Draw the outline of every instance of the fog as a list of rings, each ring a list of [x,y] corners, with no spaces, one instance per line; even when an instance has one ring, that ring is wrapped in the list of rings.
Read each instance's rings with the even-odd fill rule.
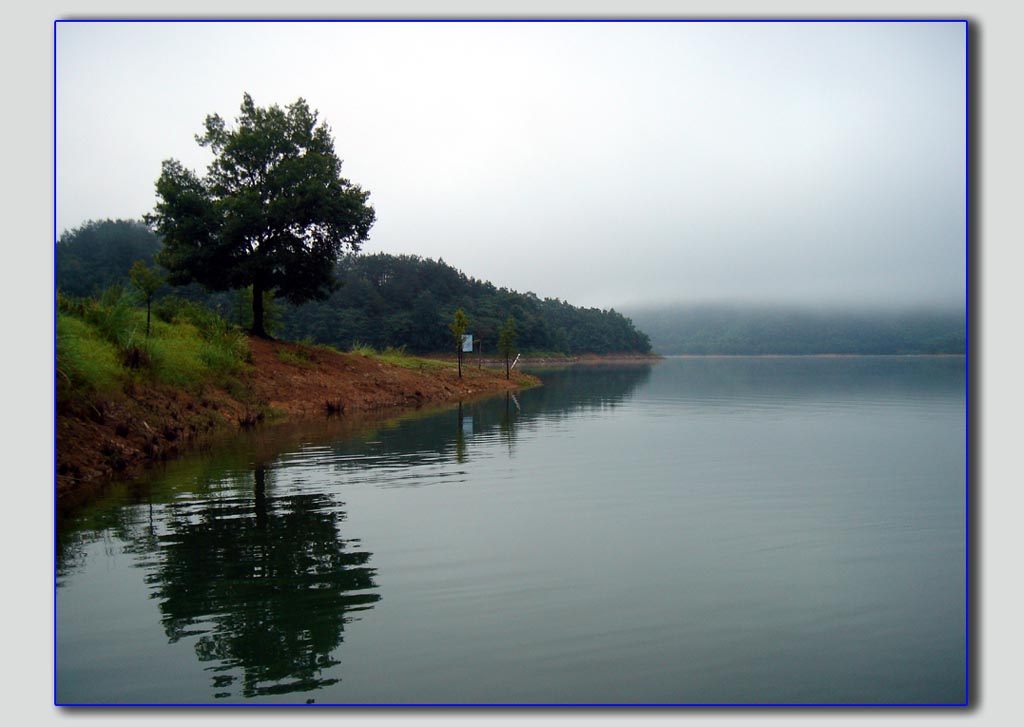
[[[414,254],[444,260],[476,278],[580,305],[608,307],[685,301],[830,306],[957,306],[964,302],[966,254],[966,28],[954,22],[557,23],[61,22],[56,33],[57,234],[91,219],[138,218],[152,209],[161,160],[172,157],[201,172],[211,158],[194,140],[207,113],[234,119],[245,91],[260,105],[287,104],[302,96],[332,128],[345,176],[369,190],[378,220],[363,251]]]

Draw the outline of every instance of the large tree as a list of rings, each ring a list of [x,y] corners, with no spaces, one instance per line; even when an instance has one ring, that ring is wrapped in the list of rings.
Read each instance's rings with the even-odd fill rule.
[[[262,294],[271,291],[294,304],[327,297],[334,285],[333,266],[346,246],[355,252],[364,242],[375,219],[374,209],[366,203],[370,194],[340,175],[342,162],[336,155],[330,130],[301,98],[287,107],[258,107],[246,93],[233,129],[218,114],[206,117],[204,134],[196,136],[197,143],[212,150],[215,158],[202,178],[173,159],[165,161],[156,184],[158,203],[146,220],[164,239],[160,260],[170,273],[169,281],[180,285],[195,281],[212,290],[227,290],[253,286],[253,334],[265,337]]]

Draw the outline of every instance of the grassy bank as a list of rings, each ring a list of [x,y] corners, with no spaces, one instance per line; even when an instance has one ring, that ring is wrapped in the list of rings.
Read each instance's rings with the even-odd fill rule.
[[[111,289],[97,300],[58,296],[56,327],[56,399],[57,433],[56,470],[58,507],[71,507],[88,498],[113,478],[130,476],[144,467],[247,427],[306,416],[345,415],[372,411],[378,413],[473,397],[536,384],[538,380],[518,373],[508,382],[502,372],[464,367],[460,378],[454,362],[420,358],[397,349],[377,351],[364,345],[343,353],[324,346],[251,338],[201,306],[168,298],[152,311],[147,335],[147,314],[126,291]]]
[[[112,287],[99,300],[58,295],[56,326],[56,378],[58,412],[95,397],[107,397],[137,386],[173,386],[200,395],[205,387],[238,388],[251,362],[246,336],[212,312],[196,304],[167,298],[149,314],[137,306],[131,293]]]

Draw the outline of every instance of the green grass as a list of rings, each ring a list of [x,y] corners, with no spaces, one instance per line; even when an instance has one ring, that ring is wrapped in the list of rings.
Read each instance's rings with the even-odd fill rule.
[[[74,392],[86,394],[109,394],[119,389],[128,378],[126,370],[121,364],[118,346],[106,340],[88,323],[70,315],[58,312],[56,324],[56,362],[58,399],[66,398]]]
[[[56,328],[56,356],[59,402],[78,395],[110,395],[131,382],[159,383],[197,391],[209,384],[224,386],[244,372],[250,353],[245,335],[234,329],[212,314],[187,309],[174,316],[153,316],[149,336],[145,334],[146,312],[137,306],[132,296],[119,289],[110,289],[98,299],[73,299],[59,295]]]
[[[389,347],[379,352],[369,346],[358,344],[358,351],[355,345],[352,352],[399,367],[416,370],[436,370],[453,367],[453,363],[420,357],[408,353],[404,348]]]
[[[150,356],[150,374],[158,381],[175,386],[196,389],[205,384],[223,385],[228,379],[242,372],[247,349],[243,336],[230,332],[212,336],[205,335],[193,324],[186,322],[176,322],[169,324],[163,323],[154,327],[149,338],[140,345]]]
[[[280,362],[305,368],[314,368],[314,364],[308,352],[301,349],[292,350],[284,348],[277,348],[276,355]]]
[[[372,346],[359,342],[355,342],[350,348],[350,353],[367,357],[376,357],[377,353]]]

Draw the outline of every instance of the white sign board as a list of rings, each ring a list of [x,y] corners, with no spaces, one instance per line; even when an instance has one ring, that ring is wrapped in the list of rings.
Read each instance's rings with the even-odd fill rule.
[[[472,334],[462,334],[462,352],[473,352],[473,338]]]

